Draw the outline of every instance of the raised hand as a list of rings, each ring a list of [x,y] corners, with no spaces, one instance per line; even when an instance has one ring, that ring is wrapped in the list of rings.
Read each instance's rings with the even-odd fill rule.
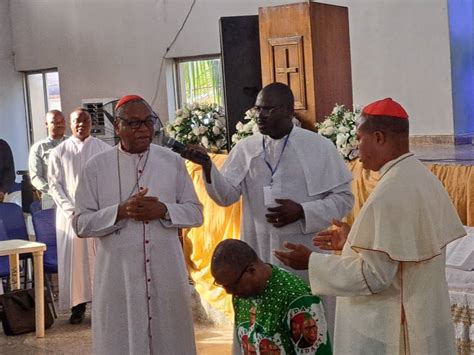
[[[296,270],[304,270],[308,269],[309,259],[312,251],[303,245],[301,244],[296,244],[285,242],[284,247],[289,250],[274,250],[274,255],[284,264]]]
[[[348,224],[338,220],[333,219],[332,222],[338,228],[323,231],[317,234],[317,236],[313,238],[313,244],[323,250],[342,250],[347,239],[347,237],[350,231],[350,227]]]
[[[266,209],[270,212],[265,215],[268,223],[272,224],[276,227],[279,228],[292,223],[304,217],[304,213],[303,209],[301,205],[289,199],[275,199],[275,202],[279,204],[280,206],[270,208]]]
[[[206,180],[209,184],[211,182],[210,173],[212,166],[211,160],[203,160],[203,156],[208,156],[208,152],[204,147],[197,145],[193,145],[187,144],[185,149],[179,154],[184,158],[202,166],[205,174]]]

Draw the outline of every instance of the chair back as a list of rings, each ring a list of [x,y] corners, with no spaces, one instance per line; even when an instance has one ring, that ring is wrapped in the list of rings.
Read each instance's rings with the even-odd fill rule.
[[[17,239],[28,240],[28,236],[24,217],[23,212],[21,207],[16,204],[12,203],[0,203],[0,220],[2,220],[7,233],[8,239]]]
[[[9,267],[9,260],[8,256],[1,256],[0,259],[0,278],[3,278],[9,276],[10,272]],[[8,240],[8,235],[2,220],[0,220],[0,241],[4,241]]]
[[[15,181],[11,186],[8,192],[8,193],[12,193],[16,191],[21,191],[21,183],[19,183]]]
[[[32,214],[36,212],[41,210],[42,208],[41,200],[35,200],[37,201],[33,201],[30,205],[30,211]]]
[[[45,273],[57,273],[57,242],[56,237],[55,214],[55,209],[51,208],[38,211],[32,214],[32,220],[37,242],[45,243],[47,245],[47,249],[44,254],[44,267]]]

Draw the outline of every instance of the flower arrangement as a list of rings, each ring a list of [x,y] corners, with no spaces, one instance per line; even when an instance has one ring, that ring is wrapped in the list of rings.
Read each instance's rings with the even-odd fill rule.
[[[331,140],[335,145],[337,149],[344,159],[349,161],[358,157],[358,149],[357,151],[358,141],[356,135],[356,123],[360,113],[360,108],[355,108],[354,111],[347,110],[343,105],[337,105],[337,103],[330,115],[326,117],[324,121],[316,124],[315,125],[318,131],[318,133]]]
[[[239,141],[260,131],[256,123],[257,113],[256,108],[252,108],[247,110],[245,114],[244,120],[248,122],[244,123],[239,121],[236,125],[236,132],[231,139],[232,143],[232,147]]]
[[[198,103],[186,104],[183,108],[177,110],[175,120],[166,124],[165,129],[168,135],[180,142],[184,144],[199,144],[203,146],[212,153],[222,153],[226,148],[227,141],[226,136],[226,120],[223,108],[216,104]]]

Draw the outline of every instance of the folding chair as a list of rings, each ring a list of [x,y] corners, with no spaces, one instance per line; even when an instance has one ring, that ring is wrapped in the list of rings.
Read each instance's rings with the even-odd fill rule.
[[[37,242],[43,243],[47,245],[47,249],[44,254],[43,258],[44,264],[44,274],[54,274],[58,272],[57,251],[56,229],[55,222],[55,209],[44,209],[36,212],[32,214],[32,220]],[[53,310],[53,315],[57,318],[51,286],[48,277],[45,277],[45,283],[49,293]]]

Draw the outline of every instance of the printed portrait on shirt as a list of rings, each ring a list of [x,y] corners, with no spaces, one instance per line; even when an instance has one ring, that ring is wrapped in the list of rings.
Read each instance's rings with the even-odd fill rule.
[[[285,320],[286,323],[291,335],[291,338],[296,354],[315,354],[322,343],[325,344],[328,342],[327,331],[327,325],[325,320],[323,308],[321,303],[314,303],[314,298],[310,296],[302,296],[294,301],[289,307],[289,311]]]

